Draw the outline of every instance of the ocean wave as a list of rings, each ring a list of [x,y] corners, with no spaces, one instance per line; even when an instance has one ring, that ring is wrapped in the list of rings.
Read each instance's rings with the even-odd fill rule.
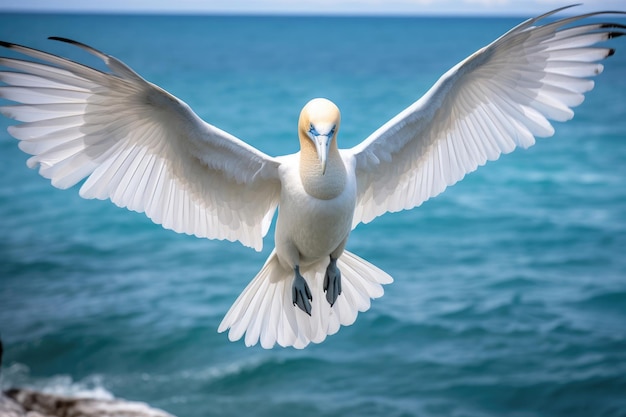
[[[6,367],[3,367],[0,377],[0,387],[4,390],[17,387],[29,389],[47,394],[63,396],[68,396],[76,398],[89,398],[105,400],[109,400],[114,399],[114,395],[104,387],[104,376],[97,374],[92,375],[80,380],[75,380],[69,375],[57,375],[46,377],[38,377],[32,376],[29,367],[20,363],[14,363]]]
[[[587,308],[601,310],[611,311],[622,315],[626,315],[626,291],[613,291],[611,292],[604,292],[592,295],[585,298],[574,303],[574,305],[580,308]]]
[[[184,369],[169,375],[153,375],[146,373],[141,375],[142,381],[149,382],[168,382],[174,380],[179,380],[186,381],[191,384],[205,383],[212,383],[218,381],[249,376],[261,372],[265,367],[272,366],[272,360],[265,357],[258,356],[209,366],[190,369]]]

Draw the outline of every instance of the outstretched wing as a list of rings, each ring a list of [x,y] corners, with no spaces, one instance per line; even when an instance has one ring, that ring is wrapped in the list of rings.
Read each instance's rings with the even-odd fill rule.
[[[184,102],[145,80],[119,60],[77,42],[59,38],[52,38],[80,46],[104,61],[111,72],[106,73],[57,56],[22,46],[3,42],[0,45],[35,59],[36,61],[0,57],[0,65],[8,69],[0,72],[0,97],[20,103],[1,107],[0,112],[23,123],[9,128],[9,134],[20,140],[19,147],[32,156],[28,161],[29,168],[39,166],[39,173],[52,181],[53,186],[65,189],[86,178],[80,189],[80,196],[87,198],[109,199],[119,206],[146,213],[153,221],[175,231],[210,238],[238,241],[259,251],[279,200],[280,185],[277,172],[278,162],[229,134],[201,120]]]
[[[610,12],[601,12],[566,18],[535,27],[537,21],[564,9],[562,8],[522,23],[486,47],[481,49],[446,72],[423,97],[384,125],[359,145],[346,151],[348,158],[352,157],[356,168],[358,191],[358,202],[353,224],[366,223],[382,214],[412,208],[435,196],[487,161],[496,159],[503,153],[511,152],[518,146],[525,148],[535,144],[535,137],[553,136],[554,130],[549,120],[566,121],[573,117],[572,108],[582,103],[585,93],[593,88],[594,82],[587,78],[602,73],[603,66],[597,62],[613,54],[613,50],[605,47],[593,47],[596,43],[625,34],[626,26],[612,23],[591,23],[575,26],[571,24],[582,19]]]

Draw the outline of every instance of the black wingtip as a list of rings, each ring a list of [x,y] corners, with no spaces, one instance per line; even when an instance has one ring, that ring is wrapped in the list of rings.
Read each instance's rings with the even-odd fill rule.
[[[606,56],[607,57],[613,56],[615,53],[615,49],[611,48],[611,50],[610,48]]]
[[[617,23],[605,23],[601,25],[600,28],[605,29],[626,29],[626,25],[621,24]]]
[[[612,39],[625,35],[626,33],[620,32],[610,32],[608,35],[608,39]]]
[[[83,49],[96,56],[102,59],[107,59],[107,55],[97,50],[90,46],[80,42],[70,39],[56,36],[52,36],[47,38],[50,40],[59,41],[73,45]]]
[[[80,43],[71,39],[62,37],[55,36],[51,36],[47,38],[50,40],[51,40],[63,42],[72,44],[76,45],[80,45]]]
[[[13,44],[8,42],[2,41],[0,39],[0,46],[3,47],[8,48],[12,48],[13,46]]]

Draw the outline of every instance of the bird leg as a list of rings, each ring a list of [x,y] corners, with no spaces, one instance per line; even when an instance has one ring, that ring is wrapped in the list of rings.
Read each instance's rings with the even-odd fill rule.
[[[323,288],[326,293],[326,298],[329,303],[332,307],[341,293],[342,292],[341,279],[341,273],[336,264],[338,259],[334,259],[331,255],[330,262],[326,270]]]
[[[310,301],[312,301],[312,296],[309,288],[304,278],[299,271],[299,266],[295,266],[294,270],[295,274],[292,289],[293,304],[298,306],[299,308],[310,316],[311,316],[311,306]]]

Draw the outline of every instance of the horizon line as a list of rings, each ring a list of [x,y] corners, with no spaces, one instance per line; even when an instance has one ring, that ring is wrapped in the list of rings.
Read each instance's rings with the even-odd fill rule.
[[[265,11],[255,10],[249,11],[223,10],[183,10],[179,11],[169,10],[105,10],[54,9],[38,10],[13,8],[5,9],[0,8],[0,14],[45,15],[88,15],[123,16],[169,16],[192,17],[196,16],[219,17],[355,17],[415,18],[424,17],[477,18],[501,18],[534,17],[537,13],[520,11],[490,12],[483,10],[472,12],[460,11],[456,12],[434,11],[391,11],[387,12],[377,11],[281,11],[275,10]],[[561,16],[572,16],[578,13],[562,13]]]

